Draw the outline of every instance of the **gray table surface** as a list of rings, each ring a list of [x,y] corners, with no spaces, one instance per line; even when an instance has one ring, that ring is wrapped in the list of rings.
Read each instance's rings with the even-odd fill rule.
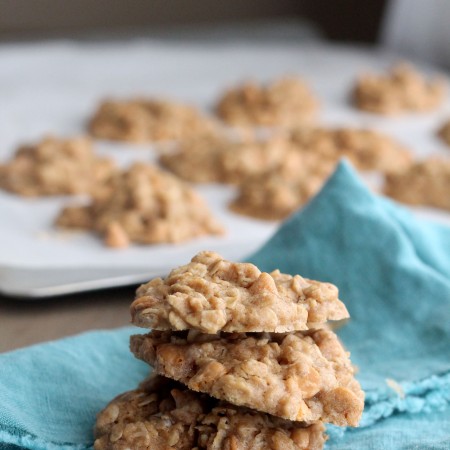
[[[57,339],[93,329],[110,329],[130,324],[129,306],[133,299],[136,286],[79,294],[74,294],[62,297],[56,297],[38,302],[32,301],[20,301],[0,295],[0,353],[5,352],[41,342]]]

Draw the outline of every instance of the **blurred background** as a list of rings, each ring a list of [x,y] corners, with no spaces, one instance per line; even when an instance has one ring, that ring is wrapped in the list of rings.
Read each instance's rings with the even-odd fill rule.
[[[201,0],[0,0],[0,56],[0,108],[0,123],[3,127],[0,139],[0,149],[5,159],[15,150],[16,141],[37,139],[43,132],[55,131],[63,135],[83,128],[85,120],[105,94],[129,95],[138,86],[148,87],[149,92],[164,93],[165,88],[182,100],[213,100],[228,83],[227,66],[234,66],[212,52],[216,66],[223,62],[223,67],[206,67],[203,80],[197,73],[195,64],[184,68],[178,59],[188,44],[227,43],[234,50],[246,42],[267,44],[264,51],[273,43],[272,60],[282,61],[287,68],[306,65],[305,74],[319,59],[314,52],[302,54],[304,58],[295,58],[296,53],[278,51],[293,45],[311,44],[328,49],[317,73],[311,68],[310,79],[315,82],[323,99],[339,105],[346,115],[356,116],[359,125],[378,124],[414,143],[416,139],[401,123],[356,114],[347,103],[347,91],[357,73],[370,63],[376,68],[380,54],[389,55],[382,63],[399,58],[419,62],[444,72],[450,68],[450,0],[246,0],[211,1]],[[17,300],[7,295],[0,295],[0,352],[94,328],[111,328],[129,324],[129,305],[134,296],[135,286],[35,300]],[[137,68],[132,74],[120,53],[114,54],[115,43],[141,39],[159,43],[176,42],[175,50],[170,54],[165,46],[160,54],[149,47],[146,60],[134,54]],[[443,153],[449,151],[432,136],[442,116],[411,118],[410,127],[427,129],[432,147],[441,145]],[[350,51],[363,49],[359,66],[343,67],[341,55],[348,55]],[[278,69],[267,64],[265,55],[256,54],[255,58],[268,73],[254,73],[257,77],[276,76]],[[169,71],[159,70],[156,55],[167,54],[175,60]],[[183,91],[184,69],[189,69],[192,79],[199,79],[197,89],[190,86]],[[233,74],[259,72],[249,59]],[[39,283],[40,274],[15,277],[21,284]],[[112,43],[95,47],[94,55],[89,54],[89,43]],[[0,283],[8,280],[5,269],[0,263]],[[322,82],[321,76],[338,83],[335,89]],[[157,82],[148,83],[148,73],[159,75]],[[82,56],[87,58],[82,70],[75,64]],[[341,53],[328,43],[345,45]],[[339,74],[324,73],[336,67],[342,67]],[[64,42],[51,48],[40,43]],[[10,214],[0,210],[0,221]],[[145,45],[134,50],[145,52]],[[104,52],[102,60],[95,51]],[[69,106],[64,95],[72,102]],[[450,119],[450,107],[446,113]],[[187,56],[183,55],[186,67]]]
[[[448,44],[450,37],[450,2],[445,0],[374,0],[363,2],[356,0],[251,0],[247,1],[231,0],[225,2],[202,0],[73,0],[69,1],[47,0],[0,0],[0,41],[34,40],[60,38],[87,39],[129,38],[139,36],[151,36],[169,38],[202,38],[206,36],[219,38],[278,39],[323,39],[335,41],[383,45],[407,56],[416,57],[450,67],[450,48]]]
[[[0,0],[0,36],[2,40],[65,37],[79,37],[87,34],[106,37],[120,34],[151,33],[168,35],[180,32],[179,27],[190,28],[223,26],[231,23],[256,22],[275,20],[280,23],[284,21],[309,31],[310,35],[317,34],[335,40],[346,40],[372,42],[376,40],[380,23],[387,5],[385,0],[373,0],[364,4],[356,0],[336,1],[330,9],[330,2],[323,0],[252,0],[248,1],[232,0],[225,2],[202,0],[147,0],[76,0],[68,2],[61,2],[57,0]]]

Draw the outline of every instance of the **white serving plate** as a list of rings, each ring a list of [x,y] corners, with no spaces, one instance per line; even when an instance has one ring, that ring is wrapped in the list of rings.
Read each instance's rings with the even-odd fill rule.
[[[217,44],[164,43],[150,40],[140,40],[124,43],[53,43],[4,45],[0,47],[0,161],[8,159],[19,143],[36,141],[49,132],[60,137],[83,134],[85,122],[102,98],[143,95],[173,98],[195,104],[206,110],[210,109],[222,89],[244,79],[251,78],[266,80],[288,73],[301,75],[308,81],[322,102],[321,122],[332,125],[368,126],[391,134],[413,150],[420,157],[431,154],[445,154],[449,152],[434,136],[435,129],[444,118],[450,117],[449,103],[437,113],[387,119],[357,112],[348,105],[347,97],[355,75],[363,70],[383,70],[395,60],[394,56],[362,49],[321,45]],[[72,234],[55,231],[52,223],[61,206],[67,202],[67,198],[26,199],[0,191],[0,292],[11,296],[35,298],[143,282],[153,276],[165,274],[170,268],[185,263],[197,252],[204,249],[216,250],[229,259],[240,259],[258,249],[277,228],[277,224],[250,219],[232,213],[225,207],[234,194],[234,187],[205,185],[198,187],[216,216],[223,222],[228,231],[226,237],[198,239],[182,245],[133,246],[124,250],[107,249],[98,238],[89,234]],[[96,142],[98,154],[108,154],[125,166],[136,160],[154,161],[155,153],[151,146],[136,146],[104,142]],[[420,208],[417,213],[450,224],[450,214]]]

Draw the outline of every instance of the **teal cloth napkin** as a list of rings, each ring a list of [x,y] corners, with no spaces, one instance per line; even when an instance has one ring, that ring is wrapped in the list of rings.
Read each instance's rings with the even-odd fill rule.
[[[450,228],[417,219],[402,207],[371,193],[362,183],[348,164],[343,162],[319,194],[302,211],[291,217],[262,249],[248,259],[267,272],[277,267],[282,271],[331,282],[337,285],[352,317],[339,334],[352,354],[352,360],[359,368],[358,376],[366,393],[365,411],[359,428],[342,430],[329,425],[328,449],[450,449]],[[118,393],[134,387],[148,372],[148,368],[132,357],[128,350],[128,336],[139,329],[126,328],[114,331],[94,332],[5,354],[0,356],[0,443],[0,450],[23,448],[36,450],[87,449],[92,443],[92,428],[96,412]]]

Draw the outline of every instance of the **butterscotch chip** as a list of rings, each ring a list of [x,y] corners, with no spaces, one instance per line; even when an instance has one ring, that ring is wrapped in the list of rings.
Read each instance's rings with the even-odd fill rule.
[[[378,131],[366,129],[344,128],[315,128],[299,127],[292,130],[289,137],[294,146],[301,151],[313,153],[325,160],[337,161],[344,157],[349,159],[359,170],[379,170],[386,173],[402,171],[412,163],[412,153],[394,139]]]
[[[236,407],[188,390],[179,384],[161,377],[153,377],[135,390],[127,392],[117,397],[98,415],[95,430],[96,439],[94,446],[95,450],[126,450],[130,449],[149,450],[190,450],[194,449],[221,450],[225,449],[246,450],[322,450],[326,438],[323,424],[319,422],[308,426],[298,423],[293,423],[243,408]]]
[[[266,220],[280,220],[285,218],[303,205],[320,190],[324,183],[335,167],[335,162],[330,159],[324,158],[312,152],[290,151],[285,154],[284,159],[276,168],[266,173],[249,178],[240,184],[237,196],[229,205],[231,210],[240,214]]]
[[[152,365],[159,374],[180,381],[191,389],[237,405],[254,409],[290,420],[308,422],[320,420],[342,426],[356,426],[363,411],[364,395],[358,383],[354,378],[353,371],[349,357],[333,332],[325,329],[315,331],[284,334],[279,333],[206,335],[191,331],[171,332],[154,331],[146,335],[136,335],[131,338],[131,349],[135,356]]]
[[[449,147],[450,145],[450,120],[449,120],[445,122],[439,130],[438,133],[438,135],[444,143],[446,143]]]
[[[311,122],[316,116],[318,109],[318,102],[304,81],[299,78],[291,77],[285,77],[266,85],[253,82],[248,82],[227,91],[220,99],[215,110],[219,117],[230,124],[244,126],[290,126],[298,124]]]
[[[94,154],[90,140],[86,138],[60,139],[53,137],[47,137],[37,143],[23,146],[19,148],[11,160],[5,164],[0,166],[0,188],[20,195],[33,197],[38,196],[65,195],[90,193],[96,185],[106,182],[116,171],[114,162],[110,159],[98,157]]]
[[[444,209],[450,210],[450,160],[436,158],[417,162],[406,171],[395,174],[391,174],[387,176],[384,190],[385,194],[401,202],[416,205],[426,205]]]
[[[427,80],[418,72],[413,67],[406,64],[397,64],[385,75],[366,74],[359,77],[352,93],[354,105],[359,109],[375,113],[387,115],[409,112],[422,112],[435,110],[443,103],[446,92],[446,83],[441,79],[433,79]]]
[[[138,288],[136,299],[131,306],[132,321],[135,325],[160,330],[183,330],[190,329],[212,334],[220,331],[233,332],[254,332],[258,331],[281,332],[307,329],[311,326],[331,320],[339,320],[349,316],[344,304],[338,299],[338,290],[334,285],[306,279],[298,275],[293,276],[281,273],[277,270],[270,273],[261,272],[255,265],[248,263],[235,263],[225,260],[215,252],[201,252],[193,258],[189,264],[176,268],[164,279],[156,278]]]
[[[285,138],[276,136],[264,141],[258,141],[254,139],[248,139],[240,142],[221,136],[210,136],[201,137],[180,143],[176,152],[161,155],[160,160],[161,164],[180,177],[186,180],[196,182],[239,183],[248,178],[269,171],[283,162],[291,145]]]
[[[98,138],[141,143],[163,140],[175,140],[188,138],[195,135],[211,132],[215,127],[212,120],[203,115],[195,107],[168,101],[152,99],[135,99],[131,100],[115,101],[110,100],[102,102],[89,124],[89,130],[92,135]]]
[[[56,222],[59,227],[89,229],[100,233],[106,240],[106,244],[114,247],[126,245],[127,241],[145,244],[150,244],[167,242],[172,243],[180,242],[206,235],[219,235],[223,233],[222,227],[216,222],[202,198],[189,186],[172,175],[153,166],[137,162],[130,168],[114,177],[108,185],[97,189],[90,204],[86,206],[74,206],[63,209]]]

